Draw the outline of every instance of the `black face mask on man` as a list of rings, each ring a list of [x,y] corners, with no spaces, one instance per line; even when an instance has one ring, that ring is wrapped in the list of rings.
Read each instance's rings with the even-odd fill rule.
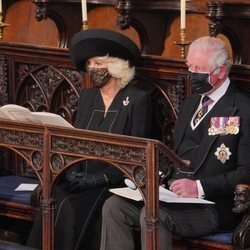
[[[103,86],[110,80],[111,76],[108,71],[107,68],[99,68],[89,67],[88,71],[89,73],[90,78],[94,86],[100,88]]]
[[[209,81],[210,76],[213,72],[210,74],[206,72],[189,72],[189,76],[188,77],[190,85],[191,83],[192,89],[193,91],[199,94],[205,94],[211,91],[214,87]]]

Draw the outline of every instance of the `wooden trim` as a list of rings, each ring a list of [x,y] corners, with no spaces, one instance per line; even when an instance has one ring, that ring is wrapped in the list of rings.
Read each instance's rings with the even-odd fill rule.
[[[37,210],[35,207],[28,205],[18,203],[14,202],[4,201],[0,201],[0,215],[12,218],[28,221],[33,221],[34,218]]]

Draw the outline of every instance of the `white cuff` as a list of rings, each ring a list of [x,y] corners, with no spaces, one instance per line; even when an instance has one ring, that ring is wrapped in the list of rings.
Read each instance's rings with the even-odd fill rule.
[[[200,180],[196,180],[196,182],[198,190],[198,198],[204,198],[205,196],[205,194],[202,186]]]

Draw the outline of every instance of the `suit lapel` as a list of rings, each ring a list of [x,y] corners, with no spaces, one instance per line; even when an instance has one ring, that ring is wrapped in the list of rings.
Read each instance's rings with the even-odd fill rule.
[[[208,115],[209,115],[209,122],[211,117],[229,117],[234,115],[238,108],[234,106],[235,100],[235,95],[232,90],[232,88],[230,88],[226,93],[218,102],[213,108]],[[196,158],[195,167],[195,171],[197,171],[202,165],[205,159],[206,158],[211,147],[219,135],[213,135],[215,136],[208,135],[208,130],[207,132],[203,138],[200,145],[200,149],[198,153],[198,157]]]
[[[200,100],[200,96],[198,95],[194,95],[190,97],[184,102],[184,104],[182,108],[182,112],[180,116],[178,117],[178,121],[175,128],[174,134],[175,150],[177,150],[181,142],[185,132],[186,128],[189,124],[197,107],[198,107]]]

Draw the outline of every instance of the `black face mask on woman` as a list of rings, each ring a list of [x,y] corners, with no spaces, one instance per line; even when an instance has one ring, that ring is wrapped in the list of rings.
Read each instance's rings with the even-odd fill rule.
[[[108,71],[107,68],[96,68],[90,67],[88,70],[90,78],[94,86],[100,88],[103,86],[110,80],[111,76]]]
[[[212,73],[210,74],[206,72],[189,72],[189,74],[188,78],[190,85],[191,83],[192,89],[193,91],[199,94],[204,94],[209,92],[215,87],[210,83],[209,82],[209,78]]]

